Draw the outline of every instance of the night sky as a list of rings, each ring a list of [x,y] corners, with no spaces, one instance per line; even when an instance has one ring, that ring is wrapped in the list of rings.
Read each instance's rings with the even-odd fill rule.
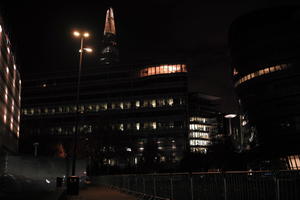
[[[117,35],[120,53],[120,61],[125,62],[136,62],[144,59],[176,57],[186,57],[192,66],[191,80],[193,91],[200,91],[204,93],[222,97],[221,110],[227,112],[235,112],[237,107],[234,101],[232,83],[230,77],[230,62],[227,41],[227,33],[230,25],[235,18],[250,11],[262,8],[287,4],[300,4],[296,1],[284,0],[234,1],[230,0],[224,1],[194,1],[198,4],[187,1],[180,3],[173,1],[163,0],[159,1],[120,1],[121,3],[116,1],[80,2],[69,2],[55,1],[43,2],[26,1],[7,3],[11,1],[0,2],[0,11],[11,40],[18,65],[21,71],[21,76],[25,77],[29,74],[35,72],[74,68],[78,67],[78,57],[79,41],[71,36],[74,29],[88,30],[91,34],[91,38],[86,42],[86,46],[92,47],[95,52],[91,55],[85,56],[84,65],[98,65],[106,10],[109,6],[113,7],[115,16]]]

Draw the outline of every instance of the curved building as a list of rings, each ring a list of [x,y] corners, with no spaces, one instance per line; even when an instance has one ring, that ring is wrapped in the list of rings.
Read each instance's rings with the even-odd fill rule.
[[[2,20],[0,16],[0,153],[16,153],[18,150],[19,124],[20,118],[20,100],[21,84],[20,75],[15,62],[15,58],[12,52],[12,47],[9,39],[4,27]]]
[[[270,156],[271,154],[275,156],[292,154],[300,152],[299,144],[300,140],[300,31],[299,27],[300,19],[300,8],[296,6],[291,7],[288,6],[284,7],[276,7],[257,11],[240,17],[234,21],[230,29],[229,36],[229,42],[232,60],[232,70],[234,82],[234,86],[239,98],[239,101],[252,127],[256,129],[259,136],[259,142],[263,152]]]

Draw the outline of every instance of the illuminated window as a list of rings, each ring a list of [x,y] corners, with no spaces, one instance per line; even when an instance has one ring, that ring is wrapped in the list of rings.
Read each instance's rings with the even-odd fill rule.
[[[5,85],[5,102],[7,102],[8,96],[8,89]]]
[[[190,132],[189,135],[190,138],[200,138],[209,139],[209,134],[207,133],[202,132],[198,132],[192,131],[194,132]]]
[[[140,130],[140,123],[136,123],[136,130]]]
[[[156,106],[156,100],[151,100],[151,107],[155,108]]]
[[[157,127],[157,126],[156,122],[152,122],[151,124],[151,128],[154,129],[158,128]]]
[[[257,71],[250,74],[246,75],[238,80],[235,84],[235,88],[236,87],[240,84],[244,82],[252,79],[256,77],[271,73],[277,71],[283,70],[287,68],[289,66],[286,64],[280,64],[282,65],[278,65],[270,67],[265,68]]]
[[[4,109],[3,120],[6,125],[7,119],[7,111],[5,107]]]
[[[190,124],[190,130],[206,131],[209,131],[209,126],[200,124]]]
[[[191,140],[190,141],[190,146],[206,146],[210,145],[210,141],[197,139],[193,139]]]
[[[135,105],[137,109],[138,108],[140,107],[140,101],[136,101]]]
[[[207,148],[199,147],[191,147],[191,152],[197,153],[201,153],[206,154],[207,152]]]
[[[148,68],[142,69],[140,70],[139,75],[141,77],[154,75],[165,74],[174,73],[187,72],[187,70],[186,65],[182,65],[178,64],[176,65],[163,65],[147,67]]]
[[[173,106],[174,102],[173,98],[171,98],[167,100],[167,102],[169,106]]]
[[[108,106],[108,104],[106,103],[103,103],[99,104],[100,109],[103,110],[107,110]]]

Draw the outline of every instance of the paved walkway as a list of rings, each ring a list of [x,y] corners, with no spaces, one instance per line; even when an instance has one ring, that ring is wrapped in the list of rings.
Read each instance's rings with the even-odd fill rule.
[[[81,190],[80,191],[79,196],[81,200],[136,200],[138,199],[133,196],[131,196],[120,192],[116,190],[114,190],[107,188],[96,186],[91,186],[85,189]]]

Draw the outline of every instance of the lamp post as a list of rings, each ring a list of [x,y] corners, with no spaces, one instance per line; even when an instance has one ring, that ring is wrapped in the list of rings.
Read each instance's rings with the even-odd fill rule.
[[[236,117],[238,115],[234,114],[228,114],[224,116],[227,120],[228,118],[229,124],[229,136],[233,135],[232,134],[232,128],[231,119]]]
[[[80,55],[79,62],[78,77],[77,84],[76,103],[76,115],[74,141],[74,145],[72,163],[72,176],[75,176],[76,166],[76,157],[78,137],[78,132],[79,126],[78,128],[79,121],[78,123],[79,111],[79,107],[80,89],[81,73],[83,56],[83,52],[85,51],[89,53],[93,51],[92,50],[91,48],[84,48],[84,39],[89,37],[90,36],[88,32],[80,33],[82,32],[74,31],[73,34],[75,37],[80,38],[80,49],[79,51]]]
[[[78,132],[79,126],[78,128],[79,122],[79,107],[80,91],[81,71],[82,65],[83,53],[84,51],[89,52],[87,53],[92,52],[92,49],[88,48],[84,48],[84,39],[89,37],[89,33],[85,32],[83,33],[77,32],[79,31],[74,31],[73,34],[75,37],[80,38],[80,51],[79,49],[80,57],[79,61],[78,78],[77,83],[76,104],[76,110],[75,123],[74,144],[73,154],[72,163],[72,174],[67,179],[67,194],[70,195],[78,195],[79,193],[79,177],[75,176],[76,166],[76,157],[78,138]]]

